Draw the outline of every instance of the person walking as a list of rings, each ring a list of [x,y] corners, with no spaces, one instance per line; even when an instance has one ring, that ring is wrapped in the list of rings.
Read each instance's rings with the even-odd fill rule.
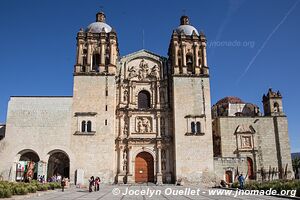
[[[62,178],[61,181],[62,192],[64,192],[64,187],[65,189],[66,182],[65,178]]]
[[[95,182],[95,189],[93,190],[98,191],[99,191],[100,179],[99,177],[96,177]]]
[[[243,176],[243,174],[240,174],[238,178],[239,184],[240,185],[240,189],[244,189],[244,185],[245,179]]]
[[[92,192],[92,189],[94,185],[95,179],[94,181],[94,176],[91,176],[89,180],[89,192]]]

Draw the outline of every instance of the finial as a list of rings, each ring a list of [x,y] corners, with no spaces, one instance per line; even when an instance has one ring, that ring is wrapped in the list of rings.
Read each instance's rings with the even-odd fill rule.
[[[180,25],[189,25],[190,23],[189,24],[189,20],[188,16],[184,15],[182,17],[181,15],[180,21]]]
[[[101,22],[105,23],[106,17],[104,13],[102,12],[98,12],[96,15],[96,22]]]

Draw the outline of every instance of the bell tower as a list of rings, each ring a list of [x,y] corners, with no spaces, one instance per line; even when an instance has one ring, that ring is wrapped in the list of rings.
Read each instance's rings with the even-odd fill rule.
[[[72,109],[71,146],[77,160],[74,167],[83,173],[86,179],[93,175],[97,174],[103,178],[106,183],[114,183],[114,177],[113,177],[115,166],[114,158],[115,134],[116,91],[116,79],[115,81],[117,59],[119,55],[117,35],[113,28],[106,23],[106,15],[102,12],[96,13],[96,22],[91,23],[86,29],[80,29],[77,35],[77,50],[76,61],[74,69],[73,102]],[[87,158],[89,161],[89,165],[86,165]],[[95,155],[99,157],[90,157]]]
[[[89,73],[98,73],[101,75],[105,74],[116,75],[116,65],[119,54],[117,35],[114,29],[109,26],[106,22],[106,15],[102,12],[96,13],[96,21],[88,26],[86,30],[80,29],[77,35],[77,51],[75,68],[74,73],[84,74]]]
[[[263,95],[263,104],[264,112],[265,116],[284,116],[282,101],[282,96],[280,92],[279,91],[275,92],[270,88],[268,91],[268,93]]]
[[[175,177],[177,181],[182,180],[185,182],[200,182],[208,173],[213,171],[213,153],[211,115],[210,85],[209,80],[209,72],[207,64],[206,51],[206,37],[202,32],[199,34],[196,28],[191,25],[188,16],[182,16],[180,19],[180,24],[172,33],[168,54],[169,58],[169,64],[172,74],[172,90],[173,129],[175,160]]]
[[[203,32],[199,34],[197,30],[192,26],[190,24],[188,16],[182,16],[180,19],[180,26],[174,30],[172,35],[169,47],[169,52],[168,54],[171,62],[173,74],[178,75],[188,76],[193,75],[208,75],[209,73],[207,65],[206,50],[206,38]]]

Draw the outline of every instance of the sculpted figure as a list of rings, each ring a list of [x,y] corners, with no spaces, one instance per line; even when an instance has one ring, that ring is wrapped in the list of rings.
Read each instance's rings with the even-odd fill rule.
[[[128,70],[129,72],[129,76],[128,74],[129,79],[136,77],[138,75],[134,66],[133,66]]]
[[[157,78],[158,80],[159,78],[159,69],[157,65],[154,65],[151,72],[151,75]]]

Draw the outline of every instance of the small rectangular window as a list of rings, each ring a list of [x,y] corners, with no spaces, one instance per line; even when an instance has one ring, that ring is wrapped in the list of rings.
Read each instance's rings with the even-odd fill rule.
[[[106,96],[108,96],[108,90],[106,90]]]
[[[108,110],[108,106],[106,104],[105,109],[106,112]]]
[[[107,125],[107,118],[105,121],[105,125]]]

